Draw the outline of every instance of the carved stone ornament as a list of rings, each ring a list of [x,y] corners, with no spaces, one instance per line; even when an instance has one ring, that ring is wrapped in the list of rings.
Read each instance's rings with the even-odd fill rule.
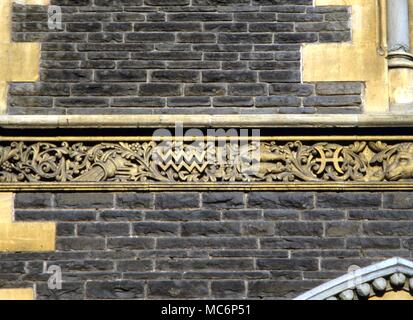
[[[342,137],[270,137],[214,139],[209,138],[189,139],[138,137],[31,137],[1,137],[0,142],[0,189],[67,188],[93,189],[106,188],[188,189],[282,189],[286,188],[305,189],[328,189],[332,188],[369,189],[409,189],[413,187],[413,137],[379,139],[372,137]]]
[[[413,300],[413,263],[406,259],[395,257],[364,268],[359,268],[349,273],[298,296],[295,300],[382,300]]]

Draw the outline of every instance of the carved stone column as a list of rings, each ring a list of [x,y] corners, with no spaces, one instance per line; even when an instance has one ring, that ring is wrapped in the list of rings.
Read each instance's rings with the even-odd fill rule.
[[[409,8],[408,0],[387,0],[387,36],[388,48],[389,70],[390,111],[413,111],[413,56],[410,52]]]
[[[408,0],[388,0],[388,7],[387,11],[388,19],[388,47],[390,63],[393,63],[392,58],[395,56],[400,55],[401,57],[410,61],[412,57],[409,53],[410,51],[409,26],[409,15]]]

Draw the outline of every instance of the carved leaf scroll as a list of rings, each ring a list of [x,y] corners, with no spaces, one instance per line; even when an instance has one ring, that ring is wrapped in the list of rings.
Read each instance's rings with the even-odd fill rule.
[[[231,142],[220,144],[208,141],[187,142],[181,141],[157,141],[150,140],[142,142],[72,142],[66,141],[53,143],[47,142],[2,142],[0,146],[0,183],[64,182],[205,182],[358,182],[381,181],[402,181],[413,179],[413,143],[405,143],[387,144],[379,141],[331,142],[321,142],[311,143],[299,141],[289,141],[285,142],[273,141],[251,142],[243,145]]]

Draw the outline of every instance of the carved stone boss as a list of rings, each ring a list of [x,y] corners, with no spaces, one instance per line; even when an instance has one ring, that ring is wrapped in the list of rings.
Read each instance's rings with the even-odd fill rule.
[[[255,189],[260,190],[283,189],[328,189],[332,188],[361,189],[409,189],[413,187],[413,137],[305,137],[269,137],[216,139],[210,138],[187,139],[140,137],[58,137],[54,138],[46,137],[0,137],[0,190],[57,189],[146,189],[150,190],[189,189]]]

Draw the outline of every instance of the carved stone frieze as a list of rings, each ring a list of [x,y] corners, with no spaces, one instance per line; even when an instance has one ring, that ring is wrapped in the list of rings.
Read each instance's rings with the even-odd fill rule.
[[[0,184],[2,188],[24,188],[36,185],[57,188],[61,185],[74,188],[87,184],[89,188],[141,186],[155,188],[167,185],[174,185],[180,188],[191,187],[219,187],[228,184],[236,188],[263,187],[267,189],[293,186],[316,189],[326,185],[358,188],[394,186],[408,187],[413,184],[413,140],[384,140],[359,137],[354,140],[344,137],[329,141],[327,137],[302,138],[296,137],[287,138],[261,137],[246,139],[234,138],[224,139],[155,139],[151,137],[122,138],[86,138],[60,137],[55,139],[51,138],[12,139],[2,138],[0,142]]]

